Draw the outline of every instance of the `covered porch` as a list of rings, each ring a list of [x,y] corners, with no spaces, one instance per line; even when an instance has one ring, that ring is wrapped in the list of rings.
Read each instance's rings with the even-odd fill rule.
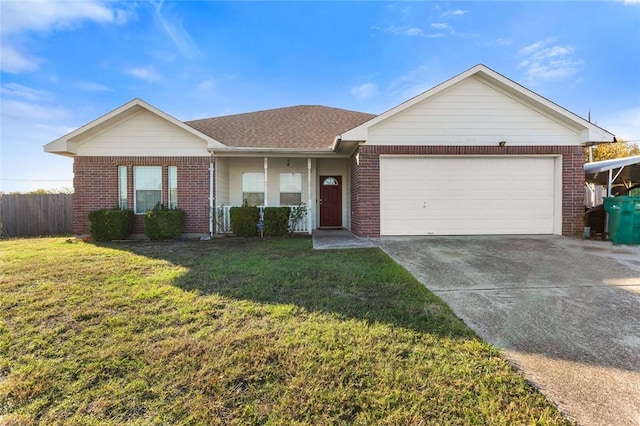
[[[212,158],[215,183],[213,193],[214,206],[213,217],[217,234],[231,233],[230,216],[230,208],[245,204],[258,207],[262,213],[266,207],[274,207],[285,206],[293,209],[302,206],[306,209],[306,216],[295,225],[294,232],[311,234],[314,229],[323,228],[341,228],[350,229],[350,162],[348,157],[316,157],[291,154],[261,156],[257,155],[240,155],[236,152],[232,155],[214,154]]]

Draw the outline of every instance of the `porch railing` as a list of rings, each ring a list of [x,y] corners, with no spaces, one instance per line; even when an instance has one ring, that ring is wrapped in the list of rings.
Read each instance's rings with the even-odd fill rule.
[[[230,210],[232,206],[221,206],[216,209],[216,222],[218,225],[217,233],[222,233],[224,234],[232,232],[231,228],[230,219]],[[294,229],[294,232],[305,233],[309,232],[309,229],[307,225],[307,218],[305,214],[305,217],[297,223]],[[260,213],[260,217],[263,218],[264,212],[264,206],[259,206]],[[292,209],[300,207],[296,205],[287,205],[285,206],[276,206],[279,207],[289,207]],[[289,227],[291,227],[291,219],[289,222]]]

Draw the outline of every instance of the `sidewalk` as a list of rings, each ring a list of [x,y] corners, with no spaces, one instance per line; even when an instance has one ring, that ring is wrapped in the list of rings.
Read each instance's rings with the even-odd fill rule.
[[[313,248],[318,250],[329,249],[341,249],[364,248],[369,248],[376,247],[376,245],[372,240],[358,237],[353,234],[349,231],[344,229],[315,229],[312,234],[313,240]]]

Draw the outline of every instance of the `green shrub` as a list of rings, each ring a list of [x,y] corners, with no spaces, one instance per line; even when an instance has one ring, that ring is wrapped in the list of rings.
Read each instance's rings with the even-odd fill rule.
[[[121,239],[126,239],[132,231],[134,216],[133,210],[126,210],[116,208],[112,209],[103,209],[90,212],[88,216],[90,221],[90,232],[94,241],[107,241]]]
[[[295,229],[298,224],[299,223],[306,218],[307,212],[306,204],[302,203],[300,205],[292,207],[290,213],[289,220],[290,224],[289,233],[292,236],[295,231]]]
[[[269,236],[283,236],[288,234],[289,223],[290,207],[266,207],[264,210],[264,235]]]
[[[177,209],[172,209],[168,208],[163,205],[158,205],[152,210],[147,211],[145,218],[145,225],[144,232],[151,240],[158,240],[173,239],[179,237],[182,233],[185,214],[183,210]]]
[[[245,205],[241,207],[234,207],[230,208],[230,221],[231,229],[234,235],[243,237],[256,236],[257,234],[257,226],[260,216],[259,207],[250,207]]]

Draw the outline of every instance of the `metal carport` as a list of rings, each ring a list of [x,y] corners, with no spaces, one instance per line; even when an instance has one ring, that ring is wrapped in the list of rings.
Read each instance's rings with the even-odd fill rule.
[[[618,185],[622,185],[627,188],[640,183],[640,155],[628,157],[601,161],[584,164],[585,178],[585,182],[607,186],[607,197],[612,196],[612,187]]]
[[[621,186],[628,189],[635,185],[640,184],[640,155],[628,157],[601,161],[584,164],[585,178],[586,184],[593,184],[606,186],[606,197],[612,197],[612,188],[615,186]],[[609,220],[608,213],[606,213],[604,227],[604,232],[607,236],[609,232]]]

